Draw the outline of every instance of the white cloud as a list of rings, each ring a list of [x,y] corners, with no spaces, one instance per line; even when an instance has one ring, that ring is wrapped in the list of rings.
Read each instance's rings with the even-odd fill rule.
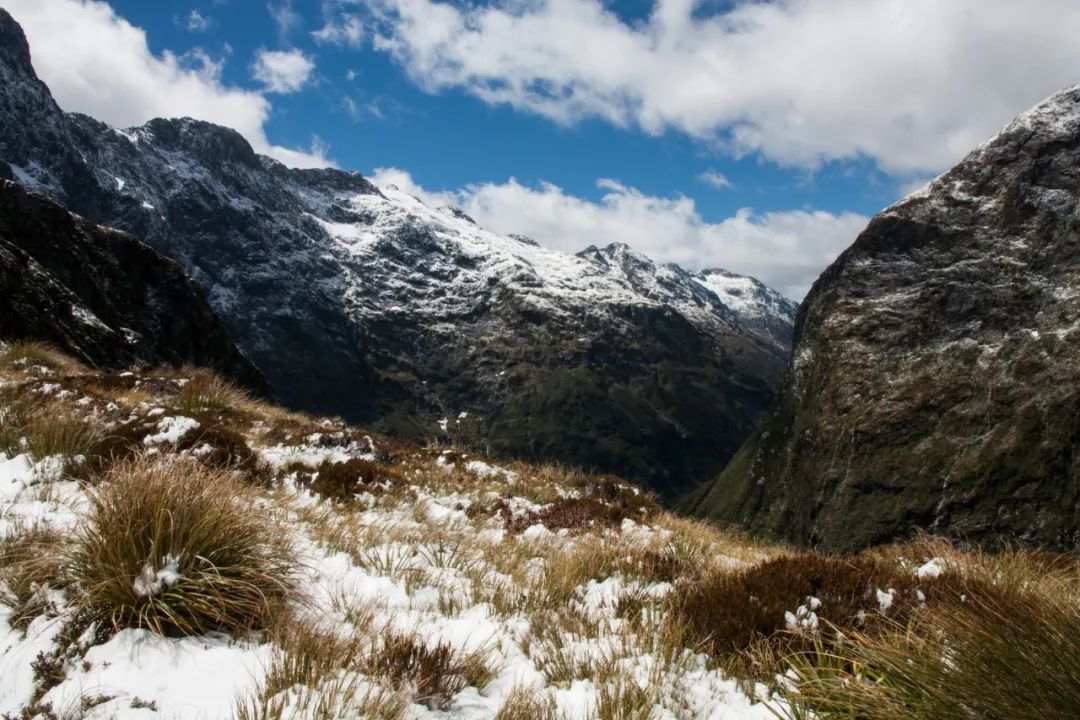
[[[300,27],[303,23],[303,18],[293,9],[291,0],[285,0],[276,4],[272,2],[267,4],[267,9],[277,28],[279,36],[284,39],[294,30]]]
[[[721,190],[734,188],[734,184],[723,174],[714,170],[708,170],[698,175],[697,179],[717,189]]]
[[[364,26],[359,16],[346,14],[335,20],[328,20],[322,29],[312,32],[312,35],[317,42],[341,46],[356,48],[361,45],[364,35]]]
[[[431,0],[362,0],[372,16],[375,47],[395,57],[419,86],[431,92],[460,87],[489,103],[506,104],[568,124],[590,116],[657,134],[671,128],[738,154],[757,152],[783,165],[814,168],[825,161],[869,156],[888,172],[904,176],[947,167],[1021,111],[1080,77],[1079,3],[1074,0],[737,0],[728,6],[696,0],[654,0],[648,19],[625,23],[601,0],[503,0],[459,6]]]
[[[307,82],[315,68],[315,63],[299,50],[275,51],[259,49],[252,70],[253,77],[263,85],[266,91],[276,93],[292,93],[301,90]]]
[[[591,244],[601,245],[621,241],[659,261],[677,263],[689,269],[719,267],[754,276],[793,299],[801,299],[819,273],[847,248],[870,219],[859,214],[801,210],[757,213],[747,207],[718,223],[704,220],[690,197],[653,197],[611,179],[597,181],[604,194],[598,202],[577,197],[548,182],[531,187],[512,179],[505,183],[472,184],[455,191],[432,192],[420,186],[406,171],[394,168],[377,168],[370,177],[378,185],[392,184],[434,206],[457,205],[484,226],[503,233],[522,233],[546,246],[574,253]]]
[[[211,19],[201,14],[197,9],[193,9],[185,20],[185,26],[189,31],[196,32],[204,32],[210,29],[212,25]]]
[[[136,126],[156,117],[190,116],[230,127],[240,132],[256,150],[295,167],[324,167],[333,165],[322,152],[308,152],[272,145],[263,129],[272,109],[268,99],[256,92],[224,85],[220,78],[221,64],[213,62],[205,53],[194,53],[181,57],[167,51],[155,56],[148,48],[145,33],[117,15],[106,3],[89,0],[4,0],[4,6],[26,30],[36,71],[49,86],[59,104],[66,110],[82,112],[118,127]]]

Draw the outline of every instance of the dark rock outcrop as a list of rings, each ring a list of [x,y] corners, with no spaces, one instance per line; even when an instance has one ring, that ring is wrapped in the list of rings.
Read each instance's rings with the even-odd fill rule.
[[[814,285],[799,311],[792,362],[771,415],[715,482],[692,495],[688,504],[704,516],[834,551],[892,540],[918,528],[980,541],[1013,541],[1075,549],[1080,531],[1080,89],[1062,91],[1024,115],[925,188],[882,212]]]
[[[214,368],[252,390],[267,392],[265,381],[250,361],[232,343],[223,322],[213,313],[200,289],[184,273],[178,265],[125,233],[92,224],[74,215],[46,196],[28,191],[14,183],[0,179],[0,337],[9,340],[39,340],[49,342],[90,365],[106,369],[189,363]]]

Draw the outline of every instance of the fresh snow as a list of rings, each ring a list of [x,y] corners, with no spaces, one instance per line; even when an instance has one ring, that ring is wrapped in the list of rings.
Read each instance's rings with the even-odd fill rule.
[[[430,476],[419,475],[403,496],[359,497],[351,516],[299,486],[293,474],[261,500],[283,523],[295,555],[298,592],[291,611],[342,633],[356,632],[350,612],[370,613],[373,636],[385,628],[463,652],[484,650],[495,677],[481,688],[469,687],[453,696],[445,710],[433,710],[422,704],[408,706],[407,720],[491,720],[513,690],[526,686],[554,700],[561,717],[589,719],[601,694],[593,679],[549,682],[543,666],[546,651],[532,635],[536,616],[521,612],[496,612],[493,603],[477,595],[498,589],[514,594],[545,575],[551,557],[590,541],[634,551],[663,548],[673,537],[670,529],[628,519],[618,526],[581,535],[536,524],[516,536],[505,529],[501,515],[474,521],[467,511],[477,502],[503,501],[512,518],[544,510],[546,503],[516,494],[539,489],[523,487],[514,469],[448,450],[431,456]],[[124,629],[97,645],[89,629],[64,664],[65,677],[39,699],[62,718],[73,712],[86,720],[172,718],[232,718],[239,703],[254,698],[281,649],[256,635],[236,640],[213,633],[191,637],[159,637],[146,630]],[[681,718],[764,720],[783,710],[782,701],[749,697],[705,657],[688,648],[683,659],[672,665],[656,654],[653,633],[625,632],[615,609],[626,596],[660,602],[673,588],[670,584],[614,575],[585,581],[574,590],[565,611],[594,628],[589,636],[561,629],[560,643],[575,657],[598,662],[615,657],[624,680],[644,685],[658,676],[661,698],[678,698],[679,707],[652,707],[654,720]],[[33,526],[70,532],[90,510],[86,487],[65,478],[64,468],[81,460],[56,456],[37,459],[22,453],[0,460],[0,538]],[[35,691],[34,662],[57,649],[58,637],[70,612],[65,591],[48,591],[49,610],[22,630],[11,627],[12,610],[0,602],[0,714],[20,716]],[[338,421],[325,421],[317,432],[302,433],[290,444],[259,444],[262,423],[253,423],[248,439],[268,463],[278,467],[297,462],[316,469],[322,462],[375,457],[375,440],[362,435],[357,439]],[[191,462],[169,447],[199,426],[193,418],[164,414],[159,406],[142,402],[136,413],[155,420],[152,446],[161,462]],[[131,581],[136,595],[158,595],[182,581],[183,548],[148,560]],[[337,532],[326,526],[347,519],[365,539],[351,540],[348,553],[327,543]],[[528,554],[520,577],[503,574],[494,558],[524,549]],[[117,406],[72,396],[71,405],[89,414]],[[446,473],[463,471],[476,482],[448,489],[439,485]],[[358,686],[376,691],[381,680],[356,675]],[[551,497],[573,497],[579,488],[548,488]],[[305,689],[308,693],[333,692],[332,684]]]
[[[144,437],[145,445],[175,444],[189,432],[199,427],[200,423],[192,417],[181,416],[162,418],[157,425],[157,433]]]

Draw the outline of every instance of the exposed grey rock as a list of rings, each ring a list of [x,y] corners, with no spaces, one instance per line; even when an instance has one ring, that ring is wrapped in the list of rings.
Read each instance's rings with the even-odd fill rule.
[[[793,358],[775,405],[761,431],[749,440],[717,481],[697,492],[688,503],[702,515],[830,549],[849,549],[904,536],[916,527],[976,540],[1016,540],[1053,547],[1076,548],[1080,526],[1080,86],[1055,95],[1021,117],[927,187],[880,213],[847,251],[819,278],[799,310]]]

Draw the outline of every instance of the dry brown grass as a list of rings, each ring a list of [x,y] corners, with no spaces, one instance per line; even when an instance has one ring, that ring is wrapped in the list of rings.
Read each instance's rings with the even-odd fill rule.
[[[67,539],[59,532],[39,524],[10,531],[0,542],[0,602],[13,610],[9,622],[13,627],[23,630],[37,617],[51,611],[49,591],[66,588],[69,584],[63,557]]]
[[[958,579],[955,592],[903,624],[892,624],[885,633],[851,633],[844,643],[814,648],[789,658],[798,675],[797,707],[827,718],[879,720],[994,720],[1001,718],[1024,720],[1073,717],[1080,706],[1080,670],[1072,659],[1080,656],[1080,604],[1075,598],[1026,592],[970,579]]]
[[[551,695],[533,688],[517,687],[509,693],[495,716],[493,720],[558,720],[559,716],[556,703]]]
[[[10,343],[0,353],[0,370],[22,376],[39,376],[41,372],[30,372],[36,368],[44,368],[47,374],[76,374],[88,372],[87,368],[76,360],[47,343],[35,341],[19,341]]]
[[[293,562],[281,533],[257,504],[251,490],[233,479],[230,473],[209,470],[193,462],[166,462],[142,457],[117,463],[105,476],[102,484],[90,492],[90,512],[76,532],[70,563],[79,587],[76,603],[114,627],[146,627],[161,634],[193,634],[213,629],[239,633],[271,624],[291,589]]]
[[[487,650],[482,649],[468,652],[457,649],[446,643],[429,644],[414,633],[401,633],[386,629],[363,665],[363,670],[368,674],[397,682],[405,681],[411,684],[413,700],[436,710],[448,710],[451,698],[466,687],[473,687],[482,690],[495,675],[496,671],[489,663]]]

